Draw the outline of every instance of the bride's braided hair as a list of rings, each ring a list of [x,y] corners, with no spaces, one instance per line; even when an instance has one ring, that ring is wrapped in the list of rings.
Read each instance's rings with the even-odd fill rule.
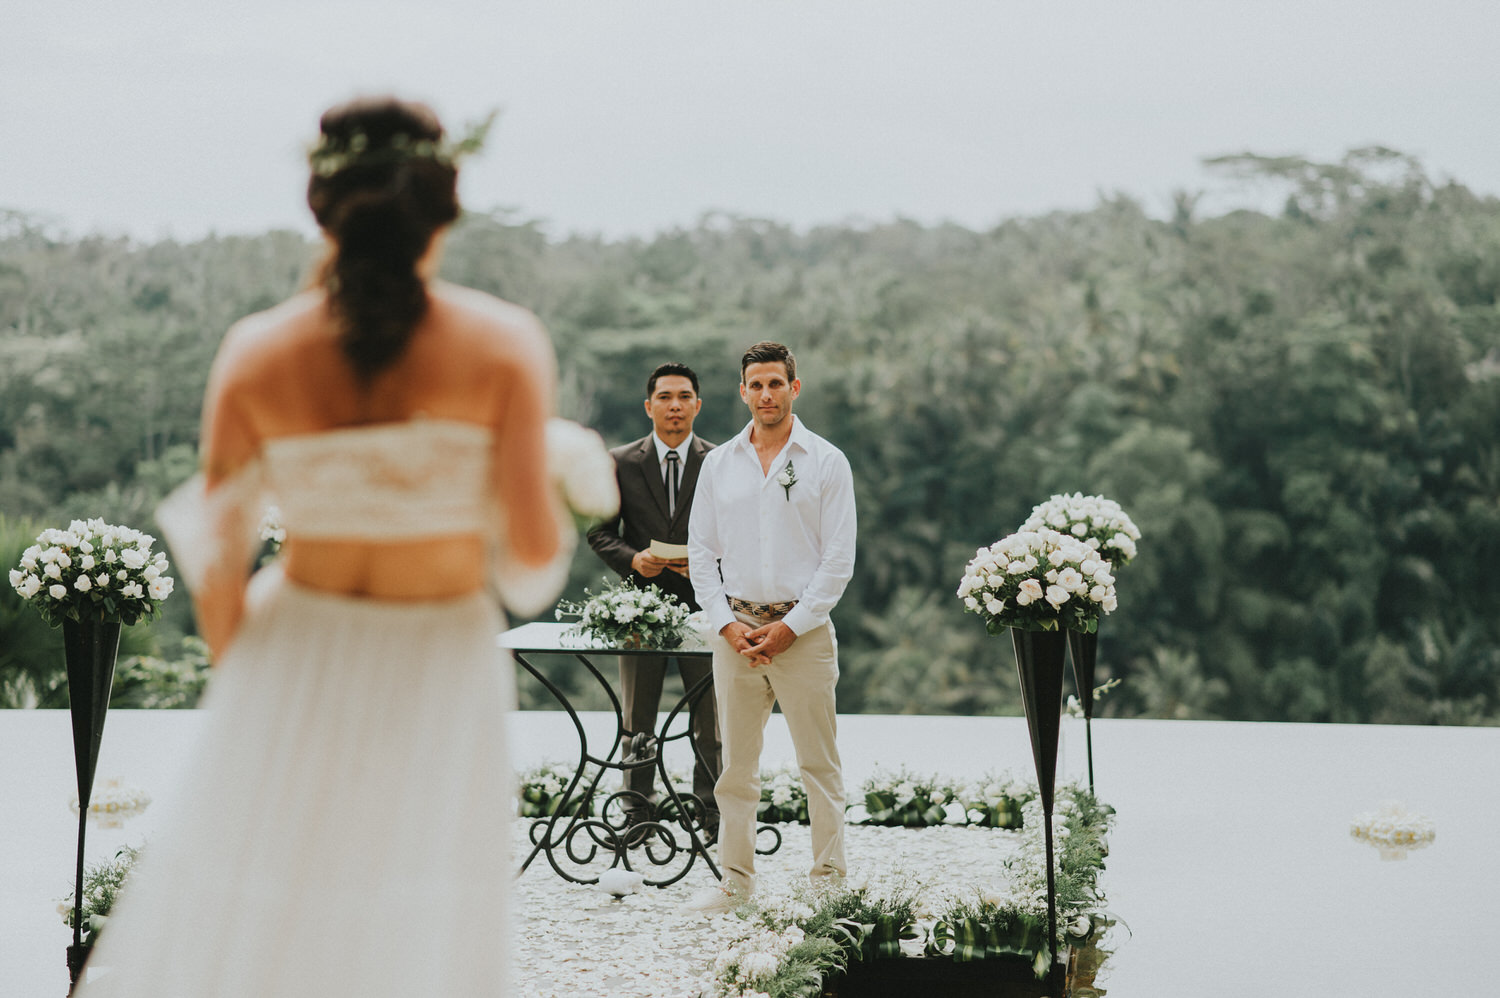
[[[321,140],[310,156],[313,171],[308,184],[308,203],[318,224],[334,239],[336,249],[319,274],[331,308],[342,328],[341,347],[359,377],[365,381],[399,358],[428,305],[427,291],[415,268],[438,228],[457,219],[456,168],[450,156],[440,154],[444,129],[434,113],[424,105],[387,98],[362,98],[330,109],[321,117]]]

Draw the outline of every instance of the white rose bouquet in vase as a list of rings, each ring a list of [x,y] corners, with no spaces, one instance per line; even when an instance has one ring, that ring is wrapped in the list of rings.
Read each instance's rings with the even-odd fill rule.
[[[1049,930],[1048,940],[1057,940],[1055,885],[1053,881],[1053,837],[1052,820],[1067,633],[1096,631],[1100,616],[1115,609],[1116,597],[1111,564],[1079,535],[1043,527],[1019,531],[977,551],[966,567],[957,592],[966,609],[983,618],[990,633],[997,634],[1008,628],[1012,637],[1038,781],[1039,796],[1046,822]]]
[[[164,552],[151,550],[156,538],[135,530],[93,519],[73,521],[66,530],[47,529],[23,553],[18,568],[9,571],[9,584],[53,626],[62,626],[75,752],[80,819],[73,944],[67,952],[74,981],[89,950],[81,935],[82,916],[84,823],[90,810],[92,787],[113,678],[122,626],[153,616],[175,587]]]
[[[1053,529],[1081,540],[1114,568],[1126,565],[1136,557],[1140,531],[1118,503],[1103,496],[1083,496],[1080,492],[1069,495],[1055,495],[1034,507],[1022,530]],[[1097,663],[1097,627],[1084,630],[1069,630],[1067,637],[1079,702],[1084,716],[1090,791],[1094,790],[1091,725],[1094,710]]]

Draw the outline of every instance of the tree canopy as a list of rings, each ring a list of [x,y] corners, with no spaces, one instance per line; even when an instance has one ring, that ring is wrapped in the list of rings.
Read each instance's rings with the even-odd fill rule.
[[[1016,529],[1034,505],[1056,492],[1102,493],[1120,502],[1144,532],[1138,559],[1118,572],[1120,608],[1101,623],[1100,670],[1124,681],[1100,709],[1128,716],[1495,724],[1500,710],[1500,538],[1500,204],[1454,183],[1434,185],[1410,157],[1370,148],[1331,163],[1243,155],[1214,161],[1216,168],[1285,192],[1283,211],[1198,217],[1196,195],[1179,193],[1171,218],[1153,218],[1129,197],[1106,198],[1091,210],[1009,220],[987,231],[906,222],[797,231],[771,221],[715,215],[649,239],[548,238],[540,223],[501,213],[469,213],[449,239],[443,275],[532,307],[551,328],[561,364],[563,411],[619,443],[647,431],[640,404],[648,371],[668,358],[690,363],[703,379],[702,436],[723,441],[747,419],[736,393],[739,353],[756,339],[782,340],[795,350],[804,387],[797,413],[851,458],[860,510],[859,564],[835,618],[842,642],[841,710],[981,713],[1019,711],[1010,650],[963,611],[953,591],[973,550]],[[0,512],[41,522],[90,515],[148,527],[154,502],[192,470],[207,361],[232,320],[281,299],[305,280],[317,247],[293,233],[146,244],[57,234],[21,214],[0,214]],[[606,572],[585,550],[574,565],[573,594]],[[158,627],[172,639],[192,627],[182,608]]]

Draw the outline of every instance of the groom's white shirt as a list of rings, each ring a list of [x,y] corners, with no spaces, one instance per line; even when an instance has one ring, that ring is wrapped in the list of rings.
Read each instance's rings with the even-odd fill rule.
[[[750,437],[754,423],[704,457],[689,523],[689,567],[696,598],[708,616],[713,634],[737,619],[726,600],[728,596],[759,602],[799,601],[782,621],[798,636],[825,624],[853,574],[857,530],[852,471],[843,452],[795,420],[789,440],[764,474]],[[789,463],[797,480],[788,490],[779,482]]]

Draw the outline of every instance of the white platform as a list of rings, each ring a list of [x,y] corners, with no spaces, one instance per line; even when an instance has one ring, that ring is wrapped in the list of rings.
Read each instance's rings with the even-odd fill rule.
[[[1484,992],[1493,974],[1484,959],[1489,917],[1500,879],[1500,729],[1185,722],[1112,720],[1094,726],[1096,778],[1100,796],[1120,811],[1104,882],[1113,908],[1132,928],[1135,937],[1112,959],[1105,985],[1111,998],[1408,996]],[[65,711],[0,711],[0,998],[62,998],[67,989],[64,949],[71,936],[55,914],[56,902],[72,889],[76,820],[67,807],[74,785],[70,729]],[[1023,719],[846,715],[841,721],[840,742],[851,792],[876,764],[963,777],[1001,768],[1028,774],[1032,763]],[[89,830],[91,861],[143,840],[172,811],[171,784],[206,715],[195,711],[116,711],[109,716],[98,773],[150,790],[158,802],[122,830]],[[1437,843],[1400,861],[1385,861],[1346,834],[1351,817],[1395,798],[1437,821]],[[517,765],[567,758],[573,732],[565,714],[526,711],[508,719]],[[1068,722],[1063,769],[1080,776],[1083,764],[1082,722]],[[768,735],[766,763],[792,760],[779,714]],[[605,717],[586,714],[587,727],[603,736]],[[878,862],[878,857],[850,857],[852,864]]]

